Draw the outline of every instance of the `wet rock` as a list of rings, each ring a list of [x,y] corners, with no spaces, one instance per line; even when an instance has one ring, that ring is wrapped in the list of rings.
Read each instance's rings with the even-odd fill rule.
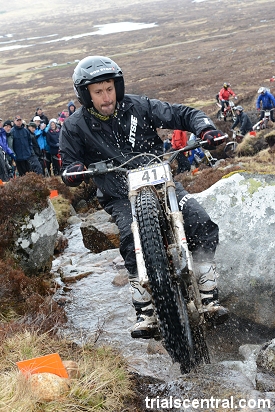
[[[90,250],[94,253],[99,253],[105,250],[117,248],[119,247],[119,233],[118,228],[115,223],[112,222],[112,217],[103,210],[101,210],[92,214],[82,223],[80,228],[82,233],[83,238],[83,242],[86,248]]]
[[[58,232],[54,248],[54,252],[55,254],[63,252],[64,250],[68,245],[68,239],[61,233],[63,232],[58,231]]]
[[[77,217],[79,216],[74,215],[67,219],[67,223],[70,225],[74,225],[75,224],[80,223],[82,222],[81,218]]]
[[[152,339],[149,342],[147,349],[147,353],[150,355],[155,354],[164,355],[162,354],[167,354],[167,352],[165,348],[163,346],[159,341],[156,341]]]
[[[275,339],[272,339],[272,340],[264,344],[261,348],[259,352],[258,356],[256,360],[258,370],[275,374]]]
[[[112,282],[113,285],[116,286],[124,286],[129,282],[128,275],[128,271],[125,269],[121,269],[117,275],[114,278]]]
[[[74,265],[67,265],[62,268],[59,268],[59,270],[60,276],[62,281],[66,283],[72,282],[76,282],[76,281],[86,277],[93,274],[94,273],[103,273],[104,269],[97,267],[90,266],[88,270],[86,266],[82,267],[80,265],[77,269]]]
[[[274,392],[275,390],[275,375],[270,373],[264,372],[257,372],[256,379],[256,389],[263,392]]]
[[[267,399],[265,394],[255,390],[250,380],[239,371],[229,369],[223,365],[213,364],[199,367],[193,372],[166,383],[147,384],[143,383],[143,389],[147,397],[147,406],[144,399],[144,410],[150,409],[155,410],[169,411],[186,410],[173,407],[175,399],[181,400],[198,400],[199,404],[193,407],[189,403],[187,411],[193,412],[199,409],[202,410],[231,410],[240,411],[245,410],[243,406],[239,405],[239,400],[255,400],[256,403],[252,409],[258,412],[262,412],[262,408],[257,406],[257,399]],[[270,406],[270,411],[275,408],[274,396],[269,398]],[[147,407],[151,405],[151,399],[156,399],[152,403],[155,409]],[[159,406],[157,409],[156,398],[158,401]]]
[[[125,268],[125,264],[124,260],[121,256],[117,256],[113,261],[113,265],[114,265],[116,269],[123,269]]]

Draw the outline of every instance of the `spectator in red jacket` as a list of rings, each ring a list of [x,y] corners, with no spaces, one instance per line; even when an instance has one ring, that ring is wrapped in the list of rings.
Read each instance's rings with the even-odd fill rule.
[[[188,139],[186,131],[178,130],[174,130],[172,137],[171,143],[172,145],[172,150],[178,150],[188,145],[187,144]],[[176,159],[178,163],[178,166],[176,174],[182,173],[185,171],[190,171],[191,167],[191,165],[188,159],[187,154],[184,152],[179,152]]]
[[[221,103],[221,111],[224,112],[226,111],[226,107],[229,106],[229,100],[230,96],[234,97],[236,99],[238,98],[231,88],[229,83],[224,83],[222,88],[219,93],[219,100]]]

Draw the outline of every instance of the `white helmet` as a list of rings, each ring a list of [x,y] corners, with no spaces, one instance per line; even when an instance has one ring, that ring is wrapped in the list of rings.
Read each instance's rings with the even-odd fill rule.
[[[259,94],[264,93],[266,92],[266,88],[265,87],[261,87],[259,88],[257,93]]]

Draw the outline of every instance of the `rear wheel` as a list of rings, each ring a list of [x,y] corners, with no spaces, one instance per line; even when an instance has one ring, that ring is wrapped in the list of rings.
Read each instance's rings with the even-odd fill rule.
[[[217,113],[217,118],[218,120],[222,120],[226,121],[226,116],[223,115],[222,110],[219,110]]]
[[[166,251],[167,240],[165,237],[166,230],[162,231],[162,228],[167,228],[167,223],[164,218],[157,196],[151,188],[142,188],[138,195],[136,202],[136,209],[142,247],[144,258],[149,280],[152,295],[159,321],[160,328],[166,349],[173,360],[180,363],[182,373],[187,373],[198,363],[202,362],[201,356],[197,355],[196,347],[198,343],[194,339],[189,323],[187,307],[180,288],[175,282],[172,282],[169,263]]]

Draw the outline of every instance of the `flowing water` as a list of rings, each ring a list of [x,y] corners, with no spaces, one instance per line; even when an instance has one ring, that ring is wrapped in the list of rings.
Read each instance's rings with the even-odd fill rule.
[[[118,249],[107,250],[98,254],[92,253],[84,246],[80,229],[81,221],[70,225],[64,233],[68,240],[68,246],[63,253],[53,261],[52,269],[57,281],[61,286],[55,296],[55,300],[64,301],[68,322],[62,333],[77,343],[92,342],[99,344],[108,344],[118,349],[127,359],[132,370],[142,375],[150,375],[168,381],[175,379],[180,375],[179,365],[173,363],[161,344],[151,341],[131,338],[130,330],[135,320],[135,312],[132,306],[129,285],[121,286],[115,286],[111,283],[122,267]],[[255,362],[250,366],[250,362],[242,363],[244,357],[239,352],[239,347],[244,344],[260,344],[274,337],[270,331],[242,322],[235,317],[231,316],[230,321],[225,325],[209,329],[207,333],[211,359],[211,363],[226,362],[232,368],[232,362],[239,362],[238,367],[242,369],[246,376],[250,376],[252,381],[255,373]],[[61,271],[70,281],[63,282],[60,275]],[[154,351],[148,353],[153,344]],[[119,263],[114,264],[114,260]]]
[[[169,356],[159,344],[164,354],[147,354],[149,340],[133,340],[130,335],[130,330],[136,318],[134,309],[131,303],[129,284],[122,286],[113,286],[112,281],[118,272],[112,261],[120,256],[118,249],[108,250],[97,254],[91,253],[83,244],[80,223],[69,226],[64,233],[68,240],[68,246],[62,254],[53,261],[52,270],[55,274],[57,280],[61,287],[56,294],[55,299],[65,299],[65,308],[69,323],[63,333],[78,343],[96,340],[98,344],[110,344],[121,351],[130,363],[132,370],[144,375],[156,376],[165,380],[180,374],[178,365],[173,365]],[[61,269],[66,276],[78,276],[83,273],[93,272],[81,279],[71,283],[66,282],[66,288],[59,274]]]

